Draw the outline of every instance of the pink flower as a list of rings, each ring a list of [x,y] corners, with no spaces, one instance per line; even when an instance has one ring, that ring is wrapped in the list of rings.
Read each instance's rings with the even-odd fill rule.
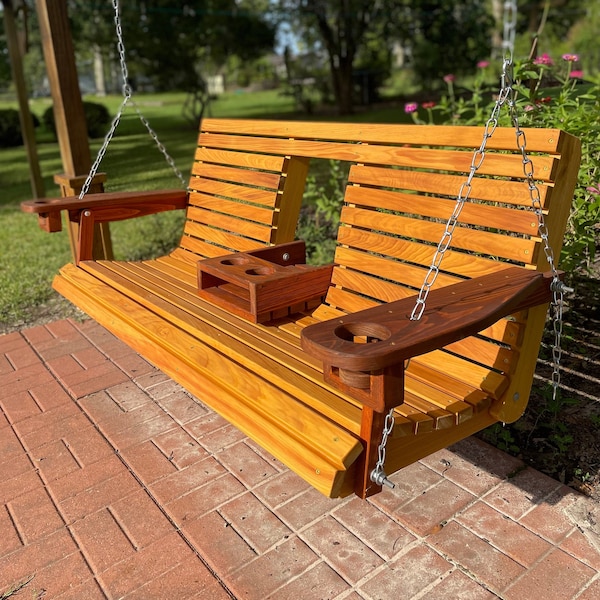
[[[590,186],[586,188],[587,191],[592,194],[596,195],[600,195],[600,184],[595,185],[597,186]]]
[[[579,79],[583,79],[583,71],[581,70],[574,70],[570,72],[569,76],[570,78]]]
[[[533,62],[537,65],[552,65],[553,61],[550,56],[546,53],[545,53],[540,56],[536,57]]]
[[[421,104],[422,108],[426,109],[430,109],[434,107],[436,104],[435,102],[431,101],[429,102],[425,102]]]
[[[405,104],[404,109],[406,114],[414,113],[418,108],[418,104],[414,102],[410,102]]]
[[[479,68],[484,69],[489,66],[489,61],[481,60],[483,61],[479,61],[476,66]]]
[[[448,74],[443,77],[444,82],[449,83],[450,83],[454,82],[455,78],[454,74]]]
[[[575,54],[564,54],[562,57],[562,59],[568,62],[576,62],[579,60],[579,56]]]

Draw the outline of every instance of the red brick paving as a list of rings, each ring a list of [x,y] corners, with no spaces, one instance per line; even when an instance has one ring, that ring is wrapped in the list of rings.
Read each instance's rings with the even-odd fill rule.
[[[21,595],[66,600],[144,599],[352,600],[393,599],[474,600],[543,598],[547,600],[595,600],[600,598],[600,559],[598,529],[592,520],[579,524],[575,515],[592,514],[593,501],[473,438],[439,452],[392,476],[397,486],[369,500],[327,500],[96,323],[64,320],[0,337],[0,595],[32,577]]]

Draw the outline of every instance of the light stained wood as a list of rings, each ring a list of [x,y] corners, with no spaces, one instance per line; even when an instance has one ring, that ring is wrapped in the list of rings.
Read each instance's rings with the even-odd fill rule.
[[[466,179],[464,176],[448,175],[436,172],[394,169],[365,166],[353,166],[353,172],[358,175],[353,176],[363,184],[427,193],[455,198]],[[530,206],[530,200],[525,184],[521,182],[474,177],[471,183],[471,191],[468,198],[492,202],[522,206]],[[543,185],[539,185],[541,207],[546,207],[546,197],[548,188]]]
[[[378,210],[386,209],[434,219],[442,219],[445,223],[452,214],[456,201],[455,197],[450,200],[420,195],[408,194],[385,190],[353,186],[348,188],[346,196],[348,202],[357,206],[374,208]],[[533,218],[530,210],[526,209],[519,210],[469,201],[461,209],[460,222],[481,227],[500,229],[510,232],[521,233],[527,235],[536,235],[538,226],[537,219]]]
[[[342,211],[342,223],[366,229],[384,232],[405,237],[409,239],[418,239],[432,243],[438,243],[445,230],[445,223],[419,220],[393,214],[360,209],[355,207],[345,206]],[[537,255],[537,240],[508,236],[472,228],[457,226],[454,231],[452,244],[454,248],[477,253],[487,256],[496,256],[506,260],[516,261],[524,263],[533,263]]]
[[[205,189],[203,185],[206,179],[212,179],[231,182],[231,183],[242,184],[263,188],[276,190],[279,185],[280,178],[279,174],[266,172],[253,169],[234,168],[217,164],[204,163],[194,163],[192,170],[192,175],[196,177],[192,180],[194,184],[194,189],[197,188],[201,190]]]
[[[336,497],[356,493],[363,498],[375,492],[368,480],[381,431],[381,415],[361,406],[364,398],[398,394],[382,375],[346,374],[351,385],[335,387],[335,378],[324,382],[322,361],[301,349],[303,331],[310,325],[404,298],[411,300],[419,289],[471,161],[472,150],[481,144],[483,128],[203,119],[188,192],[182,200],[188,211],[180,244],[170,255],[143,262],[87,261],[64,267],[54,284],[58,290],[199,397],[324,494]],[[516,420],[526,405],[545,316],[544,305],[519,312],[486,327],[478,334],[411,359],[404,374],[403,401],[394,411],[395,427],[388,444],[386,467],[388,473],[497,421]],[[274,310],[275,321],[253,324],[198,296],[197,261],[293,241],[310,161],[332,159],[352,162],[327,302],[317,306],[295,303],[296,314]],[[498,128],[488,143],[487,159],[477,175],[434,288],[439,289],[456,281],[499,273],[511,263],[544,270],[536,222],[526,210],[530,202],[523,183],[522,158],[511,129]],[[579,159],[578,141],[557,130],[527,130],[528,150],[532,153],[555,254],[565,227]],[[95,207],[88,219],[92,223],[159,211],[159,202],[130,201]],[[88,258],[94,228],[84,223],[80,246],[81,257]],[[379,386],[354,395],[352,384]],[[62,207],[75,215],[79,224],[82,207]]]

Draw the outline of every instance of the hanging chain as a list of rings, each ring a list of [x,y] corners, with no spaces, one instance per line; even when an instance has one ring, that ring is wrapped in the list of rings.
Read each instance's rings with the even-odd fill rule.
[[[384,469],[386,454],[386,449],[387,441],[393,430],[394,424],[394,408],[391,408],[385,418],[382,439],[378,447],[378,459],[375,466],[370,474],[370,480],[380,486],[384,485],[391,489],[395,488],[395,484],[388,479]]]
[[[118,0],[113,0],[114,18],[116,33],[118,40],[117,47],[119,55],[120,64],[123,83],[122,89],[123,95],[123,100],[114,118],[93,164],[81,190],[79,197],[80,200],[87,194],[104,156],[118,126],[125,108],[129,105],[133,106],[138,116],[167,162],[184,187],[187,185],[185,180],[182,174],[175,164],[173,159],[168,153],[164,145],[160,142],[156,133],[151,127],[148,121],[142,114],[132,97],[132,89],[128,82],[129,78],[125,55],[125,48],[123,39],[119,4]]]
[[[503,25],[503,60],[500,91],[485,126],[481,145],[474,152],[466,181],[460,187],[452,213],[446,223],[444,232],[438,245],[410,316],[410,320],[420,320],[425,309],[427,297],[438,276],[442,260],[450,245],[461,211],[471,192],[473,178],[484,161],[487,142],[492,136],[498,125],[498,117],[501,109],[504,105],[508,106],[512,124],[515,130],[518,148],[522,155],[523,170],[530,196],[531,206],[538,220],[538,232],[543,244],[545,256],[553,275],[551,290],[553,295],[551,304],[554,336],[552,385],[554,401],[557,396],[560,384],[560,364],[562,355],[561,340],[563,324],[564,293],[574,291],[561,282],[555,263],[554,253],[549,241],[549,233],[545,222],[539,189],[535,183],[533,163],[527,154],[525,133],[520,127],[516,110],[516,95],[513,78],[513,61],[517,16],[517,0],[506,0],[504,4]],[[374,483],[393,488],[394,484],[387,478],[384,468],[387,441],[393,430],[394,421],[392,408],[385,418],[382,439],[378,449],[378,459],[374,468],[370,474],[370,478]]]

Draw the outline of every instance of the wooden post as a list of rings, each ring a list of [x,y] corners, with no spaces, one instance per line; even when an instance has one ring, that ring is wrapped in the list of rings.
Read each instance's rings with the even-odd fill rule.
[[[38,17],[47,72],[51,90],[56,128],[64,172],[58,176],[63,196],[80,194],[82,182],[89,171],[92,163],[88,141],[87,128],[76,68],[75,57],[67,11],[66,0],[36,0],[36,8]],[[94,251],[94,258],[112,259],[112,251],[107,223],[100,226],[103,231],[96,238],[99,242]],[[74,241],[78,236],[78,224],[69,223],[69,232],[72,248],[76,245]],[[103,184],[99,182],[90,187],[90,192],[103,192]]]
[[[28,159],[32,192],[35,198],[43,198],[45,194],[44,186],[39,164],[33,122],[29,107],[28,98],[23,70],[21,52],[19,45],[16,22],[13,4],[13,0],[3,0],[5,29],[13,79],[15,86],[19,107],[19,115],[22,135]]]

